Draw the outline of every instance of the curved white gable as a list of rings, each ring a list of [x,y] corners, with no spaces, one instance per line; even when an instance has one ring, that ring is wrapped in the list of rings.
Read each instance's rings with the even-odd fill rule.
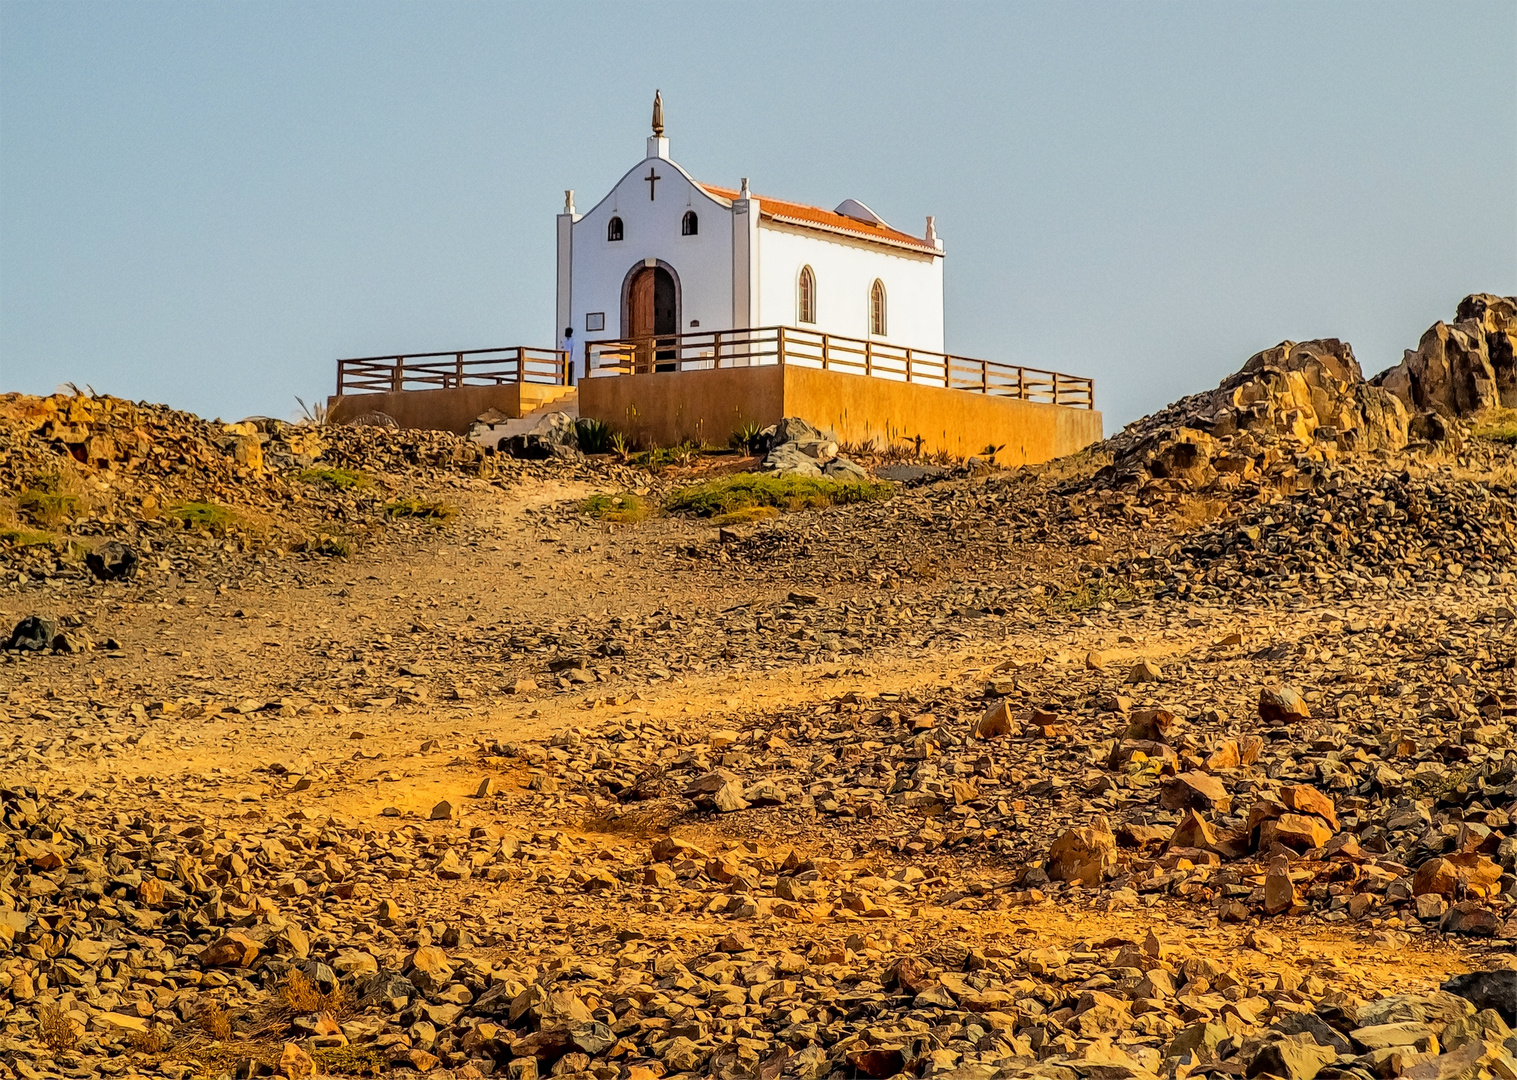
[[[708,191],[667,155],[667,139],[649,138],[649,153],[584,214],[559,214],[558,311],[560,346],[572,349],[578,378],[584,375],[585,342],[622,336],[624,285],[636,268],[656,263],[667,267],[676,277],[680,332],[723,330],[756,326],[795,325],[851,337],[869,337],[869,291],[877,279],[886,287],[888,313],[885,341],[941,352],[944,345],[941,248],[897,234],[898,242],[852,235],[825,212],[781,203],[779,218],[762,216],[762,197],[730,198]],[[802,266],[811,266],[816,282],[816,323],[798,323],[798,283]],[[873,226],[889,227],[863,203],[848,198],[832,213]],[[687,210],[698,215],[697,235],[682,235],[682,221]],[[622,219],[622,240],[608,240],[608,226],[613,215]],[[605,317],[603,330],[587,330],[596,314]],[[796,216],[804,210],[819,216],[813,223]],[[656,177],[650,196],[649,171]]]

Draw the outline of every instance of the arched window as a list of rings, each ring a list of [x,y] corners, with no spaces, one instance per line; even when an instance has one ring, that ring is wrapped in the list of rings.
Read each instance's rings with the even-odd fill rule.
[[[694,210],[685,212],[682,221],[682,235],[691,236],[698,234],[698,218]]]
[[[610,218],[608,225],[608,241],[614,242],[623,240],[623,224],[622,219],[618,216],[614,216]]]
[[[886,294],[882,281],[876,279],[872,286],[870,293],[870,334],[878,336],[885,336],[887,332],[886,305]]]
[[[801,323],[816,323],[816,287],[815,278],[812,268],[808,265],[802,267],[798,281],[797,321]]]

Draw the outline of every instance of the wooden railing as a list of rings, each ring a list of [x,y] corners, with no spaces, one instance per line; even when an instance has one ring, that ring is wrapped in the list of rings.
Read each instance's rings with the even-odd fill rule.
[[[568,354],[561,350],[519,346],[502,348],[344,359],[338,360],[337,395],[513,383],[567,384],[569,371]]]
[[[795,365],[1086,409],[1094,409],[1094,386],[1090,378],[913,348],[875,340],[857,339],[791,327],[781,326],[586,342],[586,366],[589,377],[785,364]]]

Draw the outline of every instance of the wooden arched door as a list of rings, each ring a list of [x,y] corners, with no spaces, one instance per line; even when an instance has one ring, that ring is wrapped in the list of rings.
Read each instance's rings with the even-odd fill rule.
[[[679,331],[677,292],[673,276],[663,265],[641,268],[632,280],[629,291],[629,337],[639,342],[638,367],[650,366],[657,371],[674,371],[676,354],[674,336]]]

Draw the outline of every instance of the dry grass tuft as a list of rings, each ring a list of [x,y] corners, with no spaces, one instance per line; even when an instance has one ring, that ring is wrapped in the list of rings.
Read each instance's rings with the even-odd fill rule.
[[[330,467],[312,467],[304,470],[298,475],[298,479],[307,483],[324,485],[328,487],[345,490],[369,487],[373,480],[364,470]]]
[[[223,535],[239,521],[235,511],[218,504],[202,501],[188,501],[171,504],[162,511],[162,518],[176,522],[188,530],[201,530],[216,535]]]
[[[220,1003],[212,1002],[205,1005],[199,1012],[198,1022],[200,1029],[217,1041],[229,1041],[233,1035],[231,1019],[227,1010]]]
[[[56,1054],[74,1050],[79,1045],[79,1029],[73,1020],[63,1009],[56,1005],[45,1005],[38,1011],[39,1029],[38,1036],[43,1045]]]
[[[152,1025],[144,1032],[132,1032],[128,1035],[127,1043],[134,1052],[149,1054],[160,1054],[171,1048],[173,1041],[169,1031],[161,1025]]]
[[[312,1054],[319,1075],[337,1076],[378,1076],[387,1072],[390,1054],[376,1046],[351,1046],[315,1049]]]
[[[17,511],[33,524],[45,530],[56,530],[71,523],[90,508],[82,495],[78,476],[71,470],[62,469],[51,474],[34,477],[29,487],[15,496],[14,504]]]
[[[55,533],[18,527],[0,526],[0,541],[20,548],[49,546],[55,544],[59,540]]]
[[[328,993],[320,992],[312,980],[299,969],[292,968],[288,973],[282,993],[286,1005],[293,1013],[302,1014],[328,1012],[338,1017],[351,1011],[352,1006],[345,989],[340,985]]]

